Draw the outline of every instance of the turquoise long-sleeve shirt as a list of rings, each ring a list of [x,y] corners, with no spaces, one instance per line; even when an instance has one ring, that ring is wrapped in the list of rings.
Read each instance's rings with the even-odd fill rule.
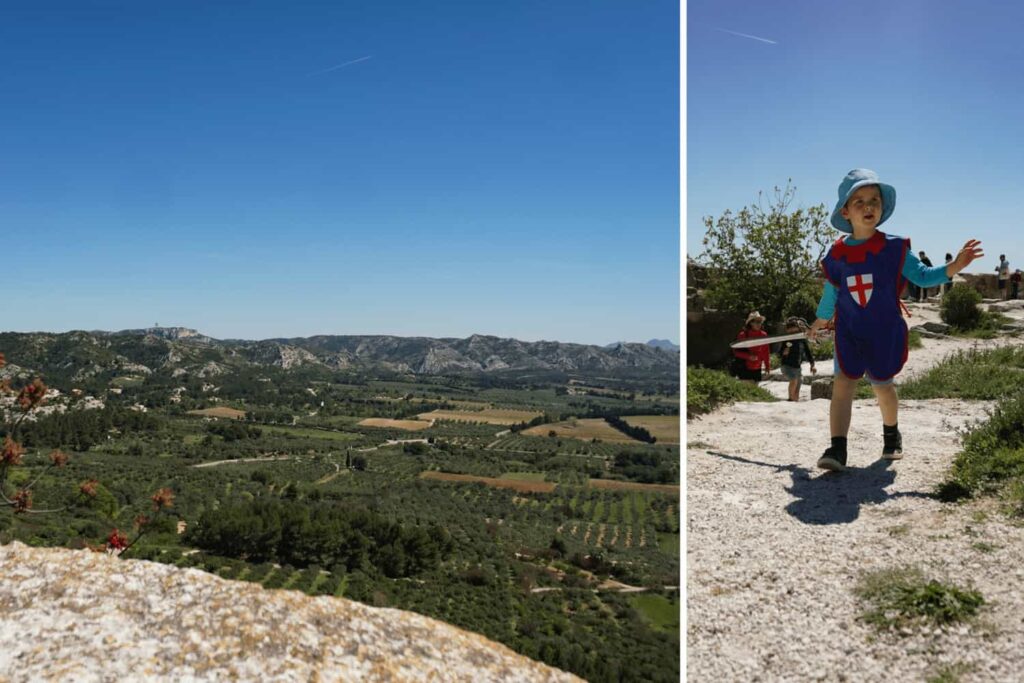
[[[902,272],[903,277],[917,285],[925,288],[934,287],[951,282],[946,275],[946,264],[930,267],[924,265],[914,253],[908,250]],[[817,307],[816,316],[821,319],[830,320],[834,314],[838,297],[838,289],[827,280],[824,284],[822,296]],[[844,242],[852,247],[867,241],[849,237]]]

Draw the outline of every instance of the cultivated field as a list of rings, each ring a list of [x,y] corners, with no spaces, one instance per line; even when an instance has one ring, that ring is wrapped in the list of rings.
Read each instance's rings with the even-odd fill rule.
[[[548,482],[513,479],[501,479],[479,476],[447,473],[432,471],[425,471],[419,476],[424,479],[465,483],[483,483],[490,487],[511,489],[519,492],[542,493],[550,493],[555,490],[556,484]]]
[[[654,416],[623,416],[622,419],[631,426],[638,426],[647,430],[660,443],[680,444],[680,420],[678,415],[656,415]]]
[[[679,485],[655,484],[647,484],[634,482],[600,479],[589,479],[589,486],[592,488],[604,489],[609,490],[654,492],[679,495]]]
[[[430,422],[418,420],[400,420],[384,418],[367,418],[357,423],[358,426],[369,427],[390,428],[411,431],[417,431],[429,428],[431,424]]]
[[[447,420],[465,422],[484,422],[489,424],[510,425],[530,421],[543,413],[520,410],[498,409],[488,408],[483,410],[473,411],[460,411],[438,410],[418,415],[419,420]]]
[[[227,407],[218,406],[218,407],[187,411],[187,414],[203,416],[208,417],[225,418],[240,420],[244,420],[247,412]]]
[[[640,443],[615,429],[602,419],[595,419],[587,418],[540,425],[523,431],[522,434],[541,437],[548,437],[553,430],[557,437],[580,439],[588,441],[596,438],[605,441],[627,443]]]

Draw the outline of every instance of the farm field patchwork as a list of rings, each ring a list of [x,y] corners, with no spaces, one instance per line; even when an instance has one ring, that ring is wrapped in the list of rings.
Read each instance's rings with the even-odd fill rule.
[[[239,420],[244,420],[246,416],[246,412],[244,411],[224,406],[216,406],[218,407],[187,411],[187,414],[208,417],[223,418]]]
[[[678,415],[653,415],[647,416],[641,415],[639,416],[623,416],[623,420],[631,426],[638,426],[647,430],[652,436],[656,438],[658,443],[680,444],[680,420]]]
[[[540,437],[550,437],[550,433],[554,431],[555,437],[570,438],[590,441],[594,439],[619,443],[642,443],[628,436],[617,430],[602,419],[590,418],[583,418],[536,426],[521,432],[525,435]]]
[[[423,420],[447,420],[463,422],[482,422],[499,425],[511,425],[531,420],[543,414],[538,412],[517,410],[488,408],[477,411],[463,411],[437,410],[420,414],[416,417]]]
[[[427,429],[431,427],[430,422],[419,420],[410,420],[379,418],[366,418],[357,423],[358,426],[367,427],[373,427],[411,431],[417,431]]]

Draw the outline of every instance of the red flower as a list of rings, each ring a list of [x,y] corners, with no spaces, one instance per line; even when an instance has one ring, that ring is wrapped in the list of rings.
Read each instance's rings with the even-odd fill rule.
[[[140,514],[134,518],[133,523],[133,527],[137,530],[142,528],[149,524],[150,520],[147,516]]]
[[[0,462],[7,465],[17,465],[21,464],[22,455],[25,453],[24,449],[19,443],[15,442],[8,435],[4,441],[2,453],[0,456]]]
[[[173,506],[174,492],[168,488],[160,488],[151,498],[154,504],[154,509],[158,511],[162,508],[169,508]]]
[[[53,465],[59,468],[64,466],[68,462],[69,456],[65,453],[59,450],[55,450],[50,453],[50,458]]]
[[[90,498],[94,498],[97,494],[97,487],[99,484],[98,480],[94,479],[90,479],[80,483],[79,488],[80,493]]]
[[[26,489],[20,489],[15,495],[13,499],[14,507],[15,514],[27,512],[32,506],[32,494],[30,490]]]
[[[6,364],[5,357],[3,352],[0,352],[0,368],[1,368]]]
[[[128,547],[128,537],[115,528],[108,537],[106,542],[109,549],[117,551],[123,550]]]

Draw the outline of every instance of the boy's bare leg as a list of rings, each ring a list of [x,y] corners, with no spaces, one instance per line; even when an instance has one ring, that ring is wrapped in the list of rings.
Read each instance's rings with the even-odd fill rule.
[[[800,379],[792,379],[789,383],[789,399],[792,401],[799,401],[799,395]]]
[[[832,437],[846,437],[850,426],[852,410],[852,403],[858,380],[848,378],[840,372],[834,377],[832,396],[830,404],[830,428]]]
[[[882,385],[872,385],[876,397],[878,401],[882,416],[883,425],[896,425],[898,421],[898,396],[894,383]]]

